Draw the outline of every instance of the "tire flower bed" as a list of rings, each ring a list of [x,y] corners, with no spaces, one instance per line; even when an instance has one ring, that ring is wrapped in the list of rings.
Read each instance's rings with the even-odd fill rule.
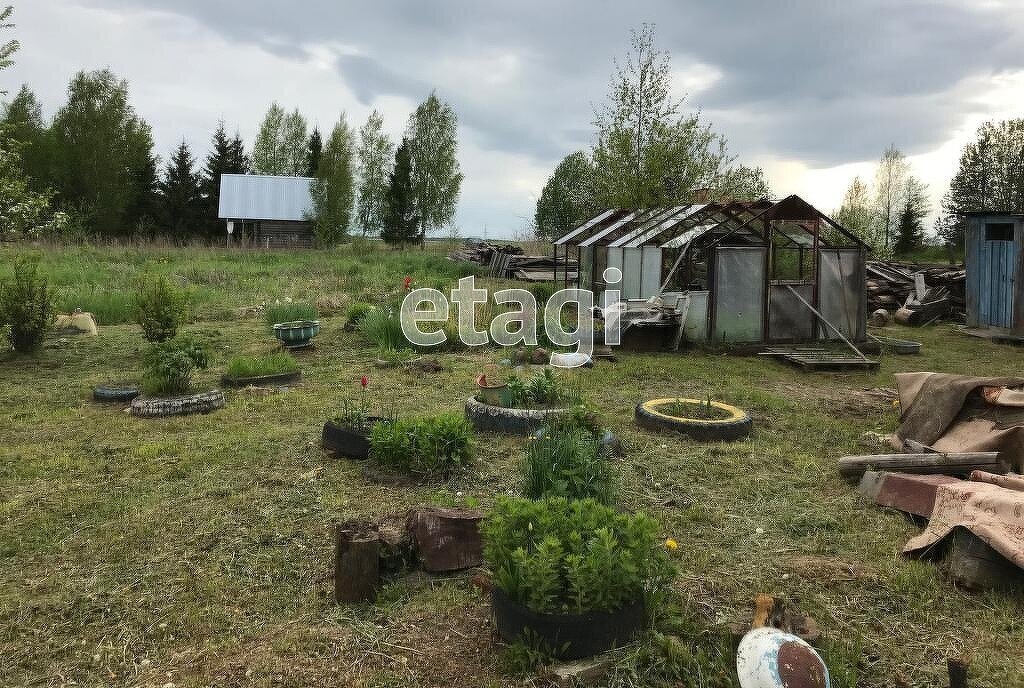
[[[236,357],[231,360],[222,379],[223,384],[234,387],[243,387],[251,385],[265,385],[284,384],[296,381],[301,378],[301,372],[293,356],[286,352],[282,352],[264,356],[252,357]]]
[[[191,388],[191,376],[194,370],[207,368],[208,353],[204,344],[192,336],[180,335],[174,338],[152,345],[144,354],[143,390],[146,396],[140,396],[133,399],[130,406],[131,414],[140,417],[155,417],[207,413],[225,405],[224,393],[216,389],[192,394],[188,393]]]
[[[668,430],[685,434],[697,440],[708,441],[732,441],[747,437],[752,429],[752,419],[745,411],[737,407],[714,401],[683,398],[661,398],[647,401],[637,405],[635,409],[635,418],[638,425],[651,430]]]
[[[554,417],[568,414],[572,407],[581,403],[582,398],[578,390],[561,382],[550,369],[546,369],[529,379],[511,378],[506,385],[489,384],[483,376],[478,377],[479,394],[469,398],[465,404],[465,415],[476,430],[516,434],[526,434],[540,429]]]
[[[673,574],[670,558],[659,538],[657,521],[645,514],[624,514],[590,499],[573,501],[562,498],[550,498],[537,501],[503,498],[481,526],[485,558],[493,572],[492,608],[497,630],[506,641],[540,644],[544,652],[567,660],[599,653],[629,641],[647,622],[647,609],[655,609]]]

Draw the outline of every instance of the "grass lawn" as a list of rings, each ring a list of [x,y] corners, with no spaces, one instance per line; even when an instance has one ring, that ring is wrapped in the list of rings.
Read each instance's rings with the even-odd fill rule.
[[[0,685],[157,686],[498,686],[531,684],[507,672],[488,620],[488,602],[463,576],[409,576],[390,583],[373,606],[338,607],[331,602],[331,523],[348,518],[398,513],[419,504],[492,503],[497,494],[517,492],[522,437],[477,436],[475,468],[455,479],[417,485],[382,483],[364,476],[361,464],[327,457],[318,445],[322,423],[358,394],[358,378],[369,375],[371,399],[409,414],[460,410],[480,369],[504,356],[494,348],[437,355],[445,370],[427,374],[372,367],[377,351],[357,333],[344,332],[341,311],[352,300],[378,300],[395,291],[407,273],[422,285],[450,285],[468,269],[428,254],[362,251],[249,253],[209,250],[70,248],[46,252],[42,266],[56,284],[60,303],[98,311],[100,336],[51,341],[36,359],[0,353]],[[873,389],[894,387],[893,372],[927,370],[987,375],[1020,374],[1022,351],[951,334],[947,325],[923,329],[889,328],[886,334],[924,342],[920,357],[884,356],[878,374],[806,374],[764,358],[707,354],[628,354],[590,370],[559,373],[574,379],[608,426],[623,436],[629,455],[619,463],[625,508],[649,510],[663,525],[664,535],[680,542],[675,652],[660,656],[652,639],[622,653],[611,685],[731,685],[732,657],[713,652],[730,623],[749,621],[753,594],[763,591],[795,599],[821,626],[836,686],[891,686],[898,670],[915,685],[944,685],[945,656],[972,653],[972,687],[1024,686],[1024,599],[994,594],[970,594],[957,589],[931,564],[905,560],[898,550],[919,528],[900,515],[867,505],[836,472],[837,456],[881,449],[865,432],[891,433],[898,411]],[[226,407],[207,416],[144,420],[89,399],[93,384],[138,376],[144,344],[138,327],[127,323],[127,290],[145,272],[166,273],[192,294],[194,321],[186,329],[211,343],[213,364],[196,378],[198,388],[214,387],[232,356],[270,353],[275,343],[252,306],[288,297],[316,302],[323,317],[316,349],[298,356],[303,382],[280,393],[228,389]],[[749,441],[706,444],[640,430],[632,422],[633,406],[646,398],[707,395],[748,409],[756,423]],[[685,681],[659,683],[674,658],[689,667]],[[17,250],[0,247],[0,274],[5,272]]]

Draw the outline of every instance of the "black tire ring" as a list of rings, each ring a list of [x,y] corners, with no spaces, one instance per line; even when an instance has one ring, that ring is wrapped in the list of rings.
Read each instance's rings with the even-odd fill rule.
[[[709,422],[697,419],[681,418],[672,418],[650,412],[644,407],[647,402],[643,402],[635,407],[635,418],[638,425],[651,430],[667,430],[685,434],[696,440],[703,441],[733,441],[747,437],[752,429],[752,420],[748,413],[737,409],[743,414],[740,418]]]
[[[140,417],[161,417],[202,413],[208,413],[225,405],[224,393],[219,389],[188,395],[169,398],[151,398],[137,397],[131,403],[131,414]]]
[[[541,428],[549,416],[563,414],[568,412],[569,408],[539,409],[521,409],[500,407],[487,404],[479,401],[474,397],[469,397],[465,404],[465,415],[476,430],[512,434],[528,434]]]
[[[240,388],[250,386],[273,386],[284,385],[301,380],[301,371],[293,371],[295,372],[273,374],[261,376],[234,378],[224,375],[221,379],[222,384],[226,386]]]
[[[141,394],[140,390],[138,386],[129,382],[118,382],[98,385],[93,390],[93,399],[102,402],[128,402]]]

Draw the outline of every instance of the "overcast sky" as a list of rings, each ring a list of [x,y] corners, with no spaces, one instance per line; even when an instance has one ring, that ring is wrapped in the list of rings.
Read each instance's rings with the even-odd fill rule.
[[[273,99],[329,130],[342,110],[358,126],[374,107],[382,112],[391,135],[399,136],[416,104],[433,89],[454,107],[459,119],[459,157],[465,177],[457,221],[463,235],[513,236],[523,229],[545,180],[561,156],[592,144],[594,105],[604,101],[615,58],[626,54],[630,28],[654,22],[658,46],[671,53],[677,91],[725,137],[738,161],[763,167],[776,195],[798,193],[827,212],[837,207],[852,176],[871,175],[874,162],[889,142],[903,149],[937,202],[955,169],[961,147],[983,120],[1024,116],[1024,0],[766,0],[618,2],[535,0],[495,3],[478,0],[380,2],[224,0],[15,0],[16,37],[23,43],[13,67],[3,73],[3,87],[13,93],[23,81],[37,93],[49,118],[64,100],[68,81],[77,70],[108,67],[129,81],[133,106],[152,125],[158,153],[164,157],[183,137],[201,158],[220,117],[250,144],[265,110]]]

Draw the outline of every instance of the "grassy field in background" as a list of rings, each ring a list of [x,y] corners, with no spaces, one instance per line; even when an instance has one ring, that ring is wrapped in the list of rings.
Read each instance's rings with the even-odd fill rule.
[[[318,444],[323,421],[358,394],[358,377],[369,375],[371,400],[409,414],[460,410],[478,372],[506,355],[493,347],[435,356],[445,370],[430,374],[372,367],[377,351],[357,333],[344,332],[340,312],[349,301],[386,299],[408,274],[422,285],[447,287],[473,268],[416,251],[250,252],[197,249],[70,248],[39,253],[64,306],[98,311],[99,337],[54,340],[35,358],[0,356],[0,685],[152,686],[509,686],[531,684],[506,672],[488,620],[488,603],[463,574],[440,577],[410,575],[391,582],[374,605],[338,607],[331,600],[331,523],[348,518],[383,516],[422,504],[492,504],[497,495],[518,490],[517,468],[525,438],[478,435],[474,469],[447,482],[395,483],[366,475],[359,463],[327,457]],[[621,435],[629,452],[619,463],[625,508],[648,510],[679,543],[676,589],[682,617],[670,630],[687,649],[674,651],[697,670],[682,685],[731,685],[732,658],[711,652],[732,623],[749,622],[752,596],[762,591],[793,598],[819,622],[837,686],[891,686],[897,670],[915,685],[944,685],[945,656],[973,653],[971,686],[990,688],[1024,685],[1024,599],[997,594],[971,594],[953,587],[936,565],[903,559],[899,548],[920,529],[898,513],[868,506],[836,472],[837,456],[882,449],[868,433],[892,432],[899,413],[877,388],[893,388],[893,372],[924,370],[990,375],[1019,374],[1022,351],[956,335],[946,325],[921,329],[887,328],[886,334],[924,342],[920,357],[884,356],[878,374],[808,375],[767,359],[705,353],[627,354],[589,370],[560,372],[578,384],[605,424]],[[211,368],[197,375],[197,387],[212,388],[233,355],[271,352],[275,343],[252,306],[289,297],[317,302],[324,317],[316,349],[299,356],[304,380],[286,391],[230,390],[226,408],[205,416],[147,421],[90,400],[90,388],[99,382],[138,377],[144,345],[138,326],[124,324],[128,292],[143,274],[165,273],[191,293],[194,321],[185,329],[208,340],[213,351]],[[756,423],[749,441],[708,445],[641,430],[631,422],[634,404],[653,397],[707,395],[749,409]],[[650,639],[619,655],[610,686],[655,686],[660,658]],[[16,249],[0,248],[0,273],[6,271]]]

